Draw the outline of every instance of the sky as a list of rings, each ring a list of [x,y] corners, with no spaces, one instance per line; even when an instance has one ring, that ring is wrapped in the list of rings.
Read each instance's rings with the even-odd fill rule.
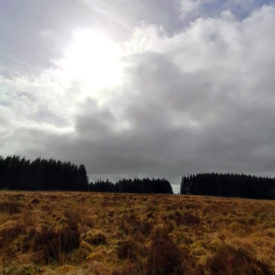
[[[174,184],[179,184],[181,175],[201,172],[244,173],[268,176],[275,176],[275,31],[275,5],[273,0],[142,0],[136,1],[114,0],[26,0],[22,1],[0,0],[0,152],[2,156],[17,155],[32,159],[38,157],[53,158],[85,165],[91,180],[102,178],[117,179],[123,177],[166,177]]]

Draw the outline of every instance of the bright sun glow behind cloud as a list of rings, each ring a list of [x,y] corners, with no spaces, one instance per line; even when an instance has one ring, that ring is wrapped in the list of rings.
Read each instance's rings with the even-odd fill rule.
[[[0,148],[3,155],[21,154],[27,157],[47,157],[85,162],[89,173],[107,177],[109,173],[120,177],[144,175],[149,176],[180,176],[184,173],[213,171],[213,167],[220,172],[248,172],[275,175],[275,132],[274,127],[275,107],[274,94],[275,80],[274,76],[275,66],[275,9],[272,0],[261,1],[239,0],[227,1],[197,0],[164,1],[133,1],[126,8],[125,1],[104,1],[92,0],[70,1],[40,1],[5,1],[5,16],[0,16],[1,35],[0,52]],[[29,34],[26,40],[21,34]]]
[[[112,87],[117,84],[119,84],[122,77],[123,64],[121,60],[122,56],[122,52],[119,45],[114,42],[108,36],[101,32],[88,30],[79,30],[74,33],[73,38],[64,52],[64,58],[59,62],[61,66],[68,78],[81,82],[91,88],[99,88]]]

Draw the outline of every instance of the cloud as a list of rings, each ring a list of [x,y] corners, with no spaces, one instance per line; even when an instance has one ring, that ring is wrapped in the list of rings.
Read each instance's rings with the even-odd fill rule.
[[[65,56],[59,57],[50,67],[29,75],[22,73],[20,75],[0,78],[0,109],[1,133],[6,133],[0,137],[1,150],[6,154],[20,153],[32,157],[38,156],[53,157],[85,163],[91,176],[105,176],[118,177],[122,175],[135,176],[166,176],[174,181],[184,173],[209,171],[232,172],[242,172],[274,175],[274,150],[275,130],[274,126],[275,108],[273,97],[275,82],[273,74],[275,66],[274,42],[275,9],[271,4],[254,10],[246,18],[240,18],[230,10],[224,10],[215,16],[197,18],[173,34],[163,26],[144,23],[134,27],[130,37],[120,41],[122,74],[120,81],[113,86],[92,87],[87,79],[77,80],[68,75],[65,68],[60,65]]]
[[[71,30],[75,25],[82,26],[89,24],[92,20],[89,12],[86,6],[79,1],[67,0],[61,0],[57,2],[52,0],[44,0],[38,1],[28,0],[16,3],[8,0],[3,0],[0,4],[0,21],[1,29],[0,62],[5,65],[5,68],[14,71],[27,71],[32,72],[38,69],[45,68],[50,65],[51,58],[56,58],[60,53],[59,48],[65,45],[71,34]]]
[[[194,20],[198,18],[204,18],[215,17],[224,11],[229,11],[234,14],[237,18],[241,20],[249,16],[252,11],[260,8],[264,5],[269,5],[273,4],[273,0],[265,0],[261,1],[255,0],[206,0],[180,0],[181,7],[181,11],[180,16],[181,20],[187,24]]]
[[[181,17],[184,21],[187,17],[194,16],[198,16],[200,13],[201,8],[202,8],[209,3],[213,2],[213,0],[207,0],[209,1],[201,0],[182,0],[181,3]]]

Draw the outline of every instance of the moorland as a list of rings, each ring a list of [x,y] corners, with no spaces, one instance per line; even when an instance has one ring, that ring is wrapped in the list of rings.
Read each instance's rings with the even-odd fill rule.
[[[275,201],[183,195],[162,195],[73,192],[32,192],[0,191],[0,274],[112,274],[116,275],[139,274],[275,274]]]

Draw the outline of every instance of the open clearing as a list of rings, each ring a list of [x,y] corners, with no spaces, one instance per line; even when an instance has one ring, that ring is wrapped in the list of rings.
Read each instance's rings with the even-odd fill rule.
[[[198,196],[118,194],[108,193],[52,192],[18,192],[0,191],[0,274],[122,274],[260,274],[275,274],[275,201],[241,199],[205,197]]]

